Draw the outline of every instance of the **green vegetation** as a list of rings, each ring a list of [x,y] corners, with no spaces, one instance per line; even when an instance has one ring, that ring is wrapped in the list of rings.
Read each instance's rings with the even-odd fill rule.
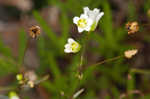
[[[145,86],[137,85],[136,80],[136,74],[130,71],[132,67],[124,57],[117,59],[119,60],[112,61],[102,64],[96,66],[90,65],[96,63],[103,59],[108,59],[123,55],[126,50],[131,48],[135,48],[135,46],[132,46],[125,42],[128,36],[127,32],[124,27],[125,27],[125,23],[119,26],[114,26],[115,21],[113,20],[113,16],[112,7],[109,1],[107,0],[65,0],[62,2],[64,0],[48,0],[43,2],[43,6],[53,5],[59,8],[60,12],[60,20],[61,32],[58,36],[40,14],[38,10],[34,9],[32,13],[35,19],[38,23],[43,31],[44,35],[42,35],[38,38],[35,41],[37,45],[37,55],[39,59],[39,67],[35,70],[38,76],[41,77],[48,74],[51,75],[49,79],[40,83],[40,84],[47,92],[50,98],[51,99],[69,99],[78,91],[83,88],[85,89],[82,94],[77,97],[77,99],[100,99],[101,97],[105,97],[101,99],[119,99],[122,93],[126,93],[131,91],[136,90],[144,91]],[[13,57],[11,50],[3,44],[2,40],[0,40],[0,77],[4,77],[9,74],[18,74],[23,62],[24,54],[28,38],[24,30],[25,29],[21,29],[19,35],[19,46],[18,57]],[[100,8],[105,14],[100,21],[97,28],[95,32],[90,32],[89,36],[88,41],[84,41],[84,36],[87,36],[86,33],[78,34],[75,32],[71,33],[71,27],[77,27],[73,24],[72,20],[74,16],[79,16],[84,6],[87,6],[92,9],[95,8]],[[80,75],[78,71],[82,52],[75,54],[68,54],[64,53],[64,45],[66,44],[68,37],[72,37],[72,34],[77,36],[77,38],[74,37],[78,42],[85,43],[85,52],[82,65],[86,67],[82,71],[83,77],[80,81],[76,75]],[[135,6],[132,2],[129,2],[127,21],[132,21],[138,19]],[[131,94],[128,99],[143,99],[142,97],[135,98],[137,95]],[[144,7],[145,13],[149,8],[148,2],[150,2],[150,0],[148,0]],[[145,83],[149,85],[148,81],[150,81],[147,77],[143,77],[143,84]],[[144,99],[148,99],[150,98],[150,94],[144,93]],[[12,81],[12,83],[8,86],[17,86],[16,81]],[[100,57],[95,60],[90,61],[91,57]],[[130,75],[132,79],[128,79],[128,75]],[[99,93],[104,93],[104,95],[99,95]],[[146,76],[141,73],[141,75]]]

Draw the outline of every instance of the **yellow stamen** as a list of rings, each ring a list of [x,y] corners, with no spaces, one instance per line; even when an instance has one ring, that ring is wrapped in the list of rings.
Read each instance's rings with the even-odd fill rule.
[[[84,28],[87,26],[87,20],[83,18],[81,19],[79,19],[77,25],[79,26],[77,27]]]
[[[77,48],[78,44],[74,42],[74,43],[71,44],[72,48],[73,51],[77,49],[75,48]]]

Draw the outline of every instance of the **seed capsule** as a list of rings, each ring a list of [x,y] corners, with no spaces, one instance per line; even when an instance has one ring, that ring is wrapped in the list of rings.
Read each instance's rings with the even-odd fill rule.
[[[38,37],[39,36],[41,31],[40,32],[40,27],[38,26],[31,26],[33,27],[29,28],[29,35],[34,39]]]
[[[134,50],[128,50],[124,52],[125,57],[129,59],[133,57],[133,56],[137,54],[138,50],[136,49],[132,49]]]
[[[128,22],[126,25],[126,29],[128,30],[128,34],[132,34],[139,31],[139,27],[138,22],[134,21],[135,22]]]

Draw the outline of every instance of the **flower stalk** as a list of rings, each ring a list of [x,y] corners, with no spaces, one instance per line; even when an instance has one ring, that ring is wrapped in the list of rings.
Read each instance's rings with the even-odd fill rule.
[[[92,65],[93,66],[97,66],[105,63],[119,59],[125,56],[122,55],[120,56],[118,56],[113,58],[107,59],[103,61],[101,61],[97,63]]]
[[[144,74],[150,74],[150,71],[146,70],[139,69],[131,68],[130,71],[135,73]]]

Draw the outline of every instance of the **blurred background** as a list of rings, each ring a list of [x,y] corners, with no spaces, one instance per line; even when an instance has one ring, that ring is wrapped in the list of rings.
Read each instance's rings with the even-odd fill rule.
[[[10,91],[15,91],[19,95],[21,99],[73,99],[72,96],[81,89],[85,89],[76,99],[119,99],[123,96],[129,96],[121,99],[150,99],[150,66],[150,33],[149,35],[150,27],[150,0],[0,0],[0,95],[7,96]],[[98,8],[105,13],[95,31],[90,33],[89,39],[86,43],[86,47],[83,60],[83,66],[88,66],[86,70],[82,70],[83,78],[78,80],[77,70],[80,63],[80,58],[81,52],[74,54],[68,54],[64,53],[64,46],[67,42],[68,37],[71,37],[80,42],[85,35],[85,33],[79,34],[76,25],[73,24],[73,17],[78,16],[82,13],[85,6],[87,6],[91,9]],[[35,72],[38,78],[42,78],[46,75],[50,76],[48,80],[44,81],[32,88],[26,90],[20,87],[16,79],[16,74],[26,70],[31,70]],[[132,49],[135,48],[140,50],[131,60],[123,58],[100,65],[93,69],[90,65],[106,59],[112,58],[123,54],[125,50]],[[130,21],[138,21],[140,29],[136,34],[128,35],[125,24]],[[38,25],[41,29],[41,35],[36,39],[30,39],[29,34],[29,28],[34,25]],[[143,70],[140,72],[130,72],[131,69]],[[26,50],[27,43],[28,41],[28,47]]]

